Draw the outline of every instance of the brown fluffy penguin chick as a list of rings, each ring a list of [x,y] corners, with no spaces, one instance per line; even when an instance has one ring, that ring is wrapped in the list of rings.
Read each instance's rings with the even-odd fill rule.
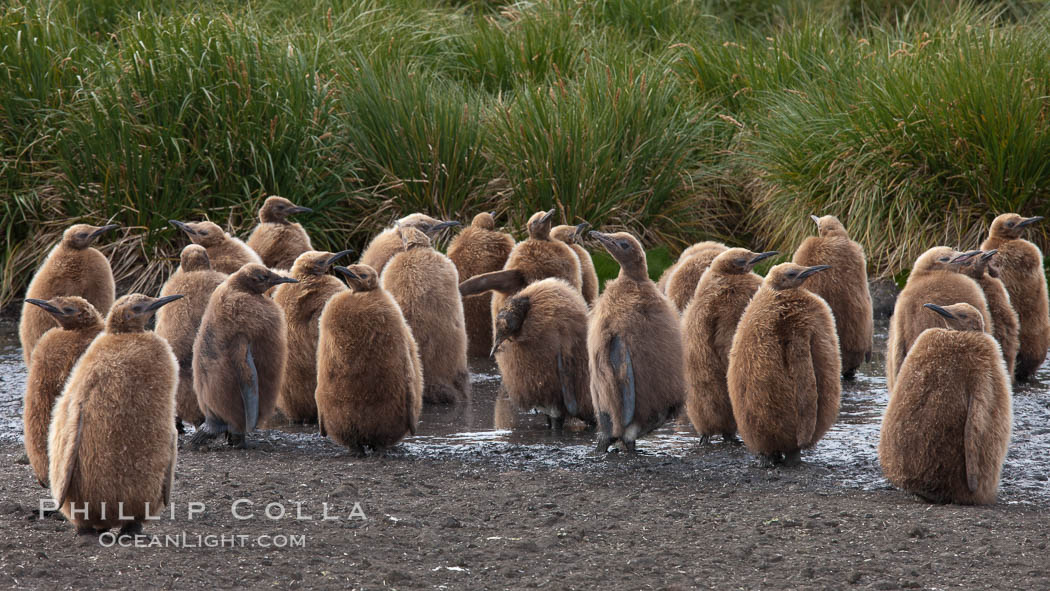
[[[1043,219],[1039,216],[1025,218],[1013,213],[999,215],[992,223],[989,237],[981,246],[982,250],[998,250],[996,257],[999,268],[999,275],[1009,295],[1012,306],[1017,313],[1019,324],[1019,349],[1015,370],[1016,379],[1026,381],[1044,362],[1050,342],[1050,306],[1042,254],[1038,247],[1020,237],[1028,226]]]
[[[448,257],[456,265],[461,281],[480,274],[502,270],[515,244],[514,238],[507,233],[496,231],[493,215],[489,213],[481,213],[474,217],[471,225],[458,234],[452,241],[447,252]],[[491,308],[492,293],[481,293],[463,298],[463,303],[468,345],[468,356],[473,357],[488,357],[492,346],[493,322]]]
[[[679,261],[676,265],[666,284],[666,294],[679,313],[683,313],[693,296],[702,276],[717,256],[726,251],[727,247],[719,243],[707,242],[704,247],[695,249],[691,255]]]
[[[683,315],[682,324],[685,358],[685,375],[687,388],[686,411],[691,423],[704,442],[714,435],[720,435],[726,441],[736,441],[736,426],[727,386],[727,374],[729,354],[739,320],[749,302],[761,285],[763,279],[751,271],[756,264],[779,253],[774,251],[757,253],[741,248],[731,248],[717,256],[701,279],[692,298]]]
[[[714,241],[705,241],[691,245],[683,250],[680,254],[676,262],[664,270],[657,282],[658,287],[663,293],[667,294],[667,285],[680,263],[694,255],[710,249],[714,250],[716,253],[707,260],[711,260],[727,248],[724,244]],[[700,280],[698,275],[697,280]]]
[[[178,383],[176,394],[176,413],[177,427],[181,428],[182,420],[199,426],[205,418],[199,407],[193,381],[193,347],[200,324],[212,292],[227,278],[225,274],[212,270],[206,249],[198,244],[186,245],[181,254],[179,268],[164,285],[161,291],[161,297],[180,293],[183,298],[158,310],[156,317],[156,333],[167,341],[172,348],[179,366]]]
[[[260,223],[254,228],[247,241],[247,246],[254,250],[266,266],[279,269],[291,269],[298,256],[305,252],[313,250],[309,236],[300,224],[289,220],[288,217],[296,214],[313,212],[312,208],[297,206],[286,198],[271,195],[265,201],[259,212]]]
[[[74,368],[63,393],[55,407],[48,441],[50,490],[64,516],[76,526],[78,534],[93,535],[118,525],[123,533],[138,533],[144,519],[157,515],[170,501],[177,450],[177,435],[174,423],[177,362],[168,342],[144,327],[158,308],[181,297],[152,298],[138,293],[120,297],[107,316],[105,330],[92,342]]]
[[[619,440],[627,451],[633,451],[636,439],[650,432],[677,415],[684,402],[683,349],[678,315],[669,301],[648,277],[645,255],[640,243],[628,233],[605,234],[591,231],[590,236],[600,242],[622,267],[618,277],[608,283],[591,312],[587,341],[592,401],[597,416],[599,433],[596,453],[607,453],[609,445]]]
[[[961,271],[976,281],[984,293],[993,324],[991,333],[1000,346],[1007,369],[1008,376],[1013,380],[1016,360],[1019,347],[1019,322],[1017,313],[1012,307],[1009,295],[1000,279],[997,260],[995,260],[996,250],[990,250],[972,258],[969,263],[961,266]]]
[[[49,301],[29,299],[25,302],[39,307],[54,317],[60,323],[58,327],[48,330],[38,342],[35,355],[28,371],[23,411],[24,429],[24,444],[29,461],[39,483],[44,487],[48,487],[48,432],[54,404],[61,394],[74,365],[103,327],[103,320],[94,307],[85,299],[75,296],[56,297]]]
[[[852,379],[857,369],[871,355],[873,334],[873,313],[868,281],[865,255],[862,246],[850,239],[845,228],[835,216],[828,215],[823,217],[811,216],[818,228],[818,236],[807,237],[793,255],[792,262],[802,266],[830,265],[830,270],[815,275],[806,282],[805,288],[824,299],[830,307],[834,316],[838,333],[843,375],[844,379]]]
[[[263,264],[258,254],[239,239],[223,231],[218,225],[207,221],[188,223],[175,220],[168,221],[183,231],[193,243],[203,246],[207,251],[212,269],[227,274],[233,274],[246,264]]]
[[[841,365],[834,319],[827,302],[802,287],[807,278],[829,267],[823,266],[805,267],[785,262],[772,268],[742,315],[730,351],[727,377],[729,394],[738,431],[749,451],[760,456],[765,465],[779,464],[794,465],[800,461],[800,450],[814,447],[838,417],[841,389]]]
[[[61,296],[79,296],[90,302],[102,316],[106,315],[114,302],[115,288],[112,272],[108,259],[91,245],[99,235],[119,226],[109,225],[100,227],[78,224],[67,229],[63,234],[62,240],[52,249],[32,279],[27,289],[26,299],[47,300]],[[19,335],[26,367],[30,366],[32,352],[41,336],[49,329],[60,325],[51,314],[32,304],[23,304],[19,328]]]
[[[194,344],[193,355],[194,385],[205,421],[191,440],[191,445],[195,448],[225,432],[230,446],[248,447],[245,437],[272,414],[283,379],[287,356],[287,330],[283,312],[272,299],[265,295],[266,290],[282,283],[296,283],[295,279],[284,277],[259,264],[248,264],[227,278],[211,295]]]
[[[497,316],[493,351],[499,366],[505,390],[516,406],[524,410],[536,410],[547,416],[549,427],[561,429],[567,417],[576,417],[591,425],[595,422],[590,390],[587,355],[587,306],[580,292],[560,279],[549,278],[531,284],[507,300]]]
[[[291,275],[298,283],[280,285],[275,291],[273,300],[283,311],[288,333],[288,356],[283,383],[277,399],[277,406],[288,420],[301,423],[312,423],[317,421],[317,406],[315,400],[315,392],[317,381],[317,351],[319,335],[319,320],[326,304],[330,298],[346,289],[342,282],[327,273],[337,260],[354,251],[345,250],[338,253],[308,251],[299,256],[292,267]]]
[[[378,450],[395,444],[407,434],[414,434],[422,406],[423,374],[416,343],[400,308],[388,292],[380,288],[375,270],[365,265],[335,268],[346,278],[351,289],[333,296],[321,314],[318,353],[318,381],[316,395],[320,433],[359,453],[363,453],[366,446]]]
[[[403,241],[403,251],[392,258],[381,275],[381,285],[398,303],[418,345],[423,368],[424,384],[423,400],[430,403],[452,403],[463,400],[469,395],[470,389],[463,307],[458,287],[458,273],[455,266],[448,257],[430,247],[430,240],[422,231],[409,227],[402,227],[399,231]]]
[[[461,225],[458,221],[441,221],[421,213],[414,213],[400,219],[392,226],[384,230],[371,240],[360,258],[359,263],[370,266],[381,274],[385,267],[394,256],[403,250],[403,243],[398,231],[398,227],[413,228],[419,230],[431,238],[435,237],[446,228]]]
[[[936,316],[943,327],[927,329],[918,338],[899,373],[897,385],[883,418],[878,451],[882,470],[887,479],[899,488],[936,503],[985,504],[995,503],[1002,468],[1011,434],[1012,406],[1009,382],[999,349],[993,337],[984,331],[982,316],[972,305],[961,303],[943,307],[927,303],[926,313]]]
[[[888,390],[892,396],[897,375],[912,344],[925,329],[940,326],[938,317],[923,307],[926,302],[946,306],[956,303],[968,303],[982,312],[986,329],[994,330],[984,294],[979,285],[971,278],[959,272],[962,265],[981,251],[960,253],[951,248],[942,246],[929,249],[917,259],[905,286],[898,296],[890,322],[887,350],[886,371]]]
[[[579,242],[590,227],[590,223],[584,222],[575,226],[561,225],[554,227],[551,231],[551,238],[566,243],[578,257],[581,269],[581,292],[587,305],[591,307],[598,296],[599,282],[591,255]]]

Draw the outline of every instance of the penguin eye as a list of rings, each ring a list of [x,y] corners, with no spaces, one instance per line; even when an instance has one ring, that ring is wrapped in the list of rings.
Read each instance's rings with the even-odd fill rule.
[[[794,278],[799,274],[795,271],[791,271],[787,273],[787,276],[790,278]]]
[[[747,264],[747,260],[742,258],[739,258],[735,260],[735,264],[739,266],[744,266]]]
[[[629,243],[625,240],[619,240],[618,245],[621,249],[625,249],[625,250],[629,248]]]
[[[1005,224],[1008,228],[1011,228],[1015,226],[1015,222],[1014,221],[1010,221]]]
[[[949,257],[942,257],[938,260],[941,262],[947,262],[949,261]]]
[[[133,306],[133,311],[137,313],[140,313],[144,311],[144,306],[140,305],[137,305]]]
[[[64,314],[72,314],[74,311],[74,309],[70,307],[66,307],[62,309],[62,310]]]
[[[81,232],[76,235],[78,239],[86,239],[88,236],[88,234],[84,232]]]

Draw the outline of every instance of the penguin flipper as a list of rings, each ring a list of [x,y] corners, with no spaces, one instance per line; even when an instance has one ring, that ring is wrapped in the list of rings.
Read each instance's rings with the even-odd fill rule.
[[[319,434],[323,437],[327,437],[327,432],[324,426],[324,423],[321,409],[322,408],[318,407],[317,416],[318,422],[318,426]]]
[[[76,479],[79,468],[79,449],[82,441],[83,425],[83,403],[75,407],[75,416],[76,430],[72,445],[66,448],[58,466],[65,466],[65,470],[58,473],[59,481],[53,483],[53,491],[58,493],[56,498],[60,509],[65,504],[72,491],[73,484]]]
[[[257,425],[259,412],[259,398],[258,375],[257,369],[253,357],[251,345],[247,343],[245,360],[246,368],[246,378],[240,385],[241,394],[245,417],[245,433],[253,432]]]
[[[165,506],[169,506],[170,504],[174,478],[174,472],[177,454],[178,438],[177,432],[172,438],[171,457],[167,466],[164,480],[162,484],[162,498]]]
[[[993,398],[987,379],[971,389],[967,405],[967,413],[964,431],[964,443],[965,471],[968,489],[972,493],[977,491],[980,480],[980,449],[981,433],[980,416],[987,416],[987,408],[981,403]]]
[[[802,347],[794,345],[796,352],[791,356],[795,369],[795,393],[798,412],[798,423],[796,437],[799,448],[806,448],[812,444],[816,428],[818,409],[818,383],[813,360],[812,347]]]
[[[557,355],[557,366],[560,383],[563,402],[569,416],[578,416],[579,410],[574,387],[574,377],[570,371],[565,366],[562,353],[559,351]]]
[[[612,337],[610,344],[609,357],[613,372],[621,394],[622,406],[621,424],[625,427],[633,422],[636,404],[636,387],[632,361],[628,345],[617,335]]]
[[[527,283],[522,272],[516,269],[495,271],[474,276],[460,283],[459,288],[461,296],[465,297],[492,290],[508,295],[515,293],[524,287]]]

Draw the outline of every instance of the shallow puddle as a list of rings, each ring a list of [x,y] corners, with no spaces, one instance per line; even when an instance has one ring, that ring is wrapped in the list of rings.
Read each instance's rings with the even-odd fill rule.
[[[417,435],[409,438],[393,453],[425,459],[492,460],[513,469],[548,467],[579,469],[600,465],[605,459],[591,456],[596,437],[580,424],[568,424],[562,434],[547,430],[545,416],[517,411],[506,399],[499,396],[500,377],[495,362],[480,360],[472,363],[473,394],[470,402],[454,407],[425,407]],[[889,488],[879,469],[877,451],[880,423],[888,399],[884,374],[885,326],[877,332],[874,358],[860,368],[856,381],[844,384],[840,420],[814,449],[803,453],[806,465],[816,467],[814,477],[851,489],[872,490]],[[1050,368],[1044,365],[1034,382],[1017,388],[1014,393],[1014,431],[1001,483],[1000,501],[1005,503],[1050,502],[1050,396]],[[698,468],[739,471],[752,468],[753,462],[742,447],[717,441],[701,447],[688,422],[683,419],[668,424],[637,443],[641,455],[694,462]],[[21,410],[26,374],[18,342],[16,323],[0,320],[0,443],[21,442]],[[303,448],[325,446],[314,427],[289,425],[264,434],[265,439],[282,440]]]

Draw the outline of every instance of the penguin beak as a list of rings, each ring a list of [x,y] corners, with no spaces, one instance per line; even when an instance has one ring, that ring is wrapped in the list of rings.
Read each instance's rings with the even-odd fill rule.
[[[185,223],[177,220],[169,220],[169,224],[170,223],[187,234],[192,236],[197,233]]]
[[[981,256],[981,261],[987,261],[997,254],[998,250],[997,249],[993,249],[983,253]]]
[[[340,274],[349,279],[359,279],[360,277],[353,272],[347,268],[343,266],[335,266],[333,270]]]
[[[156,299],[153,303],[146,307],[145,312],[153,312],[164,306],[168,304],[184,297],[183,295],[172,295]]]
[[[501,346],[505,340],[504,338],[498,337],[490,351],[490,358],[494,358],[496,353],[500,351]]]
[[[608,250],[612,249],[611,248],[611,240],[608,236],[601,232],[592,230],[593,231],[588,232],[588,236],[592,239],[597,240],[601,244]]]
[[[984,252],[980,250],[973,250],[958,255],[949,261],[950,264],[958,264],[963,263],[978,255],[980,255]]]
[[[591,227],[589,223],[585,221],[577,225],[575,229],[574,237],[577,241],[580,240]]]
[[[300,282],[296,279],[289,277],[279,276],[269,282],[276,285],[287,283],[298,283]]]
[[[100,235],[104,233],[114,229],[119,228],[119,225],[115,224],[106,225],[101,227],[97,229],[89,235],[89,238],[95,238]]]
[[[818,226],[819,228],[820,223],[820,219],[819,217],[815,215],[811,215],[810,217]]]
[[[556,211],[556,209],[551,209],[545,213],[543,217],[539,219],[540,224],[541,223],[545,223],[549,221]]]
[[[816,265],[818,266],[809,267],[799,273],[798,278],[800,279],[804,279],[814,274],[831,268],[831,265]]]
[[[60,309],[46,301],[38,299],[26,298],[24,302],[35,305],[41,308],[52,315],[60,316],[64,315]]]
[[[355,249],[347,249],[333,254],[326,262],[326,266],[331,266],[334,262],[343,257],[355,252]]]
[[[450,227],[457,227],[463,225],[457,221],[443,221],[439,223],[432,226],[425,232],[428,236],[432,236],[436,235],[443,230]]]
[[[292,215],[304,213],[312,213],[314,209],[307,207],[299,206],[295,206],[286,210],[286,215]]]
[[[749,266],[754,266],[759,262],[766,259],[779,254],[779,251],[766,251],[758,254],[748,261]]]
[[[924,307],[933,311],[941,315],[946,318],[951,319],[955,319],[954,315],[940,306],[930,303],[926,303],[928,304],[924,304]]]
[[[1043,216],[1036,216],[1027,218],[1017,223],[1015,227],[1018,228],[1024,227],[1035,223],[1040,221],[1044,219]]]

